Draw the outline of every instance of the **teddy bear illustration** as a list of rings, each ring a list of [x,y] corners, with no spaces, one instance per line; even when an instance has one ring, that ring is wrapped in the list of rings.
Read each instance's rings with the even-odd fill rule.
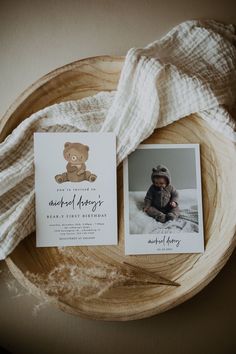
[[[93,182],[96,180],[97,176],[86,169],[85,161],[86,163],[88,156],[89,146],[80,143],[76,143],[66,142],[64,145],[63,155],[66,161],[68,161],[66,168],[67,172],[62,173],[55,176],[56,183],[61,183],[69,181],[72,182],[80,182],[85,181]]]

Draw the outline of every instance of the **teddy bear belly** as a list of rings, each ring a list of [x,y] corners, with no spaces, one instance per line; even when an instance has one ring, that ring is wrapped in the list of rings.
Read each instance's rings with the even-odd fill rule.
[[[67,172],[69,181],[73,182],[77,182],[82,181],[85,179],[86,179],[86,177],[85,173],[80,174],[82,175],[77,175],[77,174],[73,172],[74,173],[68,173]]]

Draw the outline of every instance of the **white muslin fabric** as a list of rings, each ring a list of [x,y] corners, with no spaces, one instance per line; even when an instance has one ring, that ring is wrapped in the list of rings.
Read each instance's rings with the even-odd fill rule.
[[[116,91],[102,92],[95,95],[81,99],[55,104],[45,108],[29,116],[12,131],[0,145],[0,259],[4,259],[11,253],[21,240],[35,230],[35,203],[33,133],[37,131],[64,132],[93,132],[112,131],[116,133],[117,139],[117,165],[157,128],[165,126],[192,113],[197,113],[200,119],[204,119],[215,129],[219,131],[236,144],[235,121],[229,113],[235,104],[236,82],[236,38],[234,25],[224,24],[211,20],[190,20],[182,23],[175,27],[162,38],[151,43],[143,48],[131,48],[126,55]]]

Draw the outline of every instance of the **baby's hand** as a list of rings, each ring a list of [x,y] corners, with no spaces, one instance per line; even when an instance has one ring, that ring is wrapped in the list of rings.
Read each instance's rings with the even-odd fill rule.
[[[172,201],[171,203],[170,201],[170,206],[174,208],[177,206],[176,202]]]
[[[150,208],[147,207],[143,207],[143,211],[145,212]]]

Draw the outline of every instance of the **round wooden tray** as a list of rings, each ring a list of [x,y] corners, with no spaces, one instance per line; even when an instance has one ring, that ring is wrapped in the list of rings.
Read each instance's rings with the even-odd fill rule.
[[[149,271],[180,283],[179,287],[164,285],[143,285],[127,286],[119,285],[99,294],[99,296],[89,297],[63,291],[57,296],[50,297],[51,301],[55,303],[64,311],[90,318],[108,320],[130,320],[142,318],[157,314],[173,307],[185,301],[197,293],[211,281],[224,265],[235,247],[235,240],[236,191],[235,187],[236,175],[236,157],[234,144],[228,141],[221,135],[212,130],[206,122],[193,115],[156,131],[144,142],[149,143],[199,143],[201,147],[201,156],[204,226],[205,236],[205,253],[199,254],[148,255],[144,256],[124,256],[123,229],[124,231],[123,206],[122,166],[120,165],[117,172],[119,239],[119,246],[79,247],[65,247],[63,252],[56,247],[40,248],[35,248],[35,234],[30,235],[24,239],[5,261],[12,273],[19,282],[37,296],[48,299],[51,294],[38,280],[37,274],[42,278],[48,276],[52,270],[59,266],[62,272],[66,273],[71,267],[86,266],[86,262],[93,262],[95,267],[98,262],[106,267],[122,267],[123,261],[135,264]],[[40,79],[19,96],[0,121],[0,142],[4,139],[17,125],[31,114],[51,104],[92,95],[100,91],[108,91],[116,89],[124,57],[99,56],[77,61],[53,71]],[[98,283],[103,280],[98,277]]]

